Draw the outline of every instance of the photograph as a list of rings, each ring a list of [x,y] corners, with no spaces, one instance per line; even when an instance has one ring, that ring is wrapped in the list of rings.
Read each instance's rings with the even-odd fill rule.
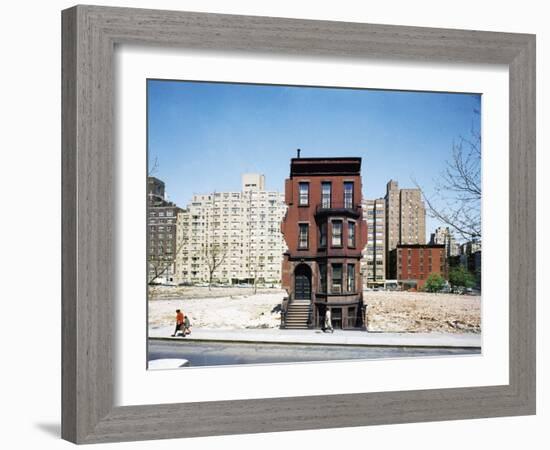
[[[427,92],[147,79],[147,219],[148,369],[161,369],[185,367],[465,355],[481,355],[481,94],[469,93]]]

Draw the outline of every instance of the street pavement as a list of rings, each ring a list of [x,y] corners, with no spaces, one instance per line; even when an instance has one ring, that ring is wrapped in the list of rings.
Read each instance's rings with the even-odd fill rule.
[[[438,347],[381,346],[335,345],[287,344],[190,340],[181,338],[177,340],[149,339],[148,352],[149,369],[170,369],[182,367],[194,367],[228,365],[285,363],[300,362],[341,361],[429,357],[474,357],[479,356],[481,352],[480,348]]]

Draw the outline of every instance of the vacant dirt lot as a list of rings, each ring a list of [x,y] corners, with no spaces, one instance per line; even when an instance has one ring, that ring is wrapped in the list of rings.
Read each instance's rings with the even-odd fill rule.
[[[190,318],[193,327],[216,329],[277,328],[280,324],[280,305],[285,294],[284,290],[276,289],[258,290],[255,295],[253,289],[243,288],[211,288],[187,287],[169,288],[155,287],[149,302],[149,328],[159,328],[174,323],[175,309],[182,309]]]
[[[395,332],[399,331],[420,332],[433,332],[431,331],[457,333],[470,332],[481,333],[481,296],[475,296],[448,294],[436,294],[416,292],[381,292],[364,292],[364,300],[367,305],[367,312],[368,330],[373,331]]]
[[[155,287],[150,290],[149,313],[149,326],[154,329],[174,323],[175,310],[179,308],[189,315],[194,327],[220,329],[275,328],[280,324],[279,306],[286,292],[278,289],[259,289],[255,295],[251,288],[214,288],[210,290],[206,287]],[[452,333],[481,332],[481,298],[477,296],[407,292],[378,292],[370,291],[364,293],[364,300],[367,305],[367,322],[369,331],[394,332],[448,332]]]

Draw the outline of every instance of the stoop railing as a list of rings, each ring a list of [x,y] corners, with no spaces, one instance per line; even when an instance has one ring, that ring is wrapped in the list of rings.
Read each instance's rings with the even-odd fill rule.
[[[281,306],[281,320],[280,329],[285,328],[286,324],[286,320],[288,309],[288,305],[290,300],[289,297],[284,297]]]

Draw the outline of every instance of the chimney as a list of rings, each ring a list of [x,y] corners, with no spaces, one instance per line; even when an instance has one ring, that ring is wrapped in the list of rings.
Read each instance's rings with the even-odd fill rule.
[[[299,160],[300,156],[301,150],[299,147],[297,150],[297,157]]]

